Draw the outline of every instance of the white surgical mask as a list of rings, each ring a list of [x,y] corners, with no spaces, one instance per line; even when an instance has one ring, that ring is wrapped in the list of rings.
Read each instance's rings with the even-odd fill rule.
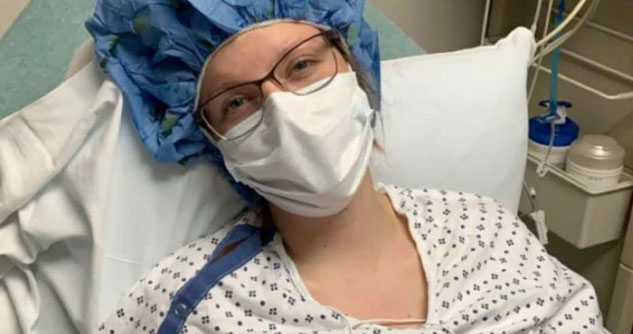
[[[272,92],[265,102],[264,107],[229,131],[227,138],[233,132],[239,133],[260,121],[263,112],[263,120],[250,134],[234,140],[221,140],[217,144],[224,156],[226,167],[236,180],[251,187],[263,197],[285,211],[308,217],[328,216],[339,212],[347,206],[355,194],[365,175],[373,145],[373,130],[371,124],[374,116],[365,93],[359,86],[354,71],[338,74],[329,85],[320,90],[305,96],[296,95],[290,92]]]

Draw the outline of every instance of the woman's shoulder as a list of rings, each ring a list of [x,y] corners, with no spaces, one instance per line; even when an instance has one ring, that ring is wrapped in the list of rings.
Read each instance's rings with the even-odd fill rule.
[[[378,189],[383,189],[388,192],[390,196],[402,197],[403,196],[413,200],[421,201],[425,203],[428,202],[439,201],[446,205],[452,205],[456,204],[461,205],[467,204],[486,205],[493,205],[499,207],[503,206],[495,199],[489,196],[463,191],[443,190],[445,189],[427,188],[401,187],[396,185],[384,185],[379,183]]]
[[[407,213],[420,246],[426,273],[432,287],[430,293],[440,315],[448,323],[458,324],[479,332],[489,332],[492,320],[507,332],[534,331],[552,328],[565,328],[566,332],[602,332],[599,324],[601,317],[590,283],[547,254],[546,250],[515,214],[490,197],[473,194],[430,189],[413,189],[391,188],[400,209]]]
[[[465,192],[425,188],[404,188],[396,186],[383,186],[384,190],[389,194],[395,209],[401,213],[408,214],[409,222],[416,231],[425,237],[436,234],[441,240],[448,239],[452,240],[457,236],[469,238],[473,237],[478,241],[490,242],[503,237],[508,233],[520,234],[528,237],[531,233],[520,221],[516,214],[491,197]]]
[[[221,228],[217,231],[194,241],[182,247],[160,261],[123,296],[113,314],[98,328],[107,333],[114,329],[116,333],[134,332],[139,330],[150,333],[156,333],[160,324],[169,310],[172,298],[186,282],[195,276],[198,272],[211,258],[219,244],[236,226],[253,224],[257,219],[259,212],[255,210],[244,210]]]
[[[434,218],[429,218],[440,214],[445,217],[444,221],[450,220],[453,216],[457,215],[461,220],[471,220],[471,217],[478,216],[502,216],[498,219],[512,219],[516,218],[515,214],[495,199],[491,197],[474,193],[428,188],[408,188],[391,185],[380,185],[379,190],[387,192],[396,209],[412,210],[421,213],[430,220],[434,220]]]

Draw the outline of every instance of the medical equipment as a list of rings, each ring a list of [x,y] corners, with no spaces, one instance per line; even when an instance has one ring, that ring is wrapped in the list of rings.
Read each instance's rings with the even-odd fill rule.
[[[578,138],[579,132],[579,127],[574,121],[567,117],[567,110],[572,107],[571,103],[564,101],[559,101],[554,115],[548,113],[530,118],[529,124],[529,144],[528,153],[542,161],[539,169],[541,173],[545,173],[546,164],[556,165],[560,168],[564,168],[569,148],[574,141]],[[540,105],[549,109],[550,101],[540,101]]]
[[[583,25],[628,42],[633,43],[633,36],[597,23],[589,21],[599,6],[600,0],[579,1],[573,11],[568,14],[566,12],[567,19],[560,25],[567,28],[573,20],[578,22],[557,39],[555,34],[563,30],[549,32],[550,13],[557,12],[553,7],[553,0],[549,0],[543,33],[539,42],[540,49],[536,53],[532,61],[535,70],[528,92],[528,98],[532,97],[540,72],[551,74],[551,69],[542,65],[543,58],[574,35]],[[581,81],[564,74],[558,74],[560,79],[576,87],[584,90],[604,99],[613,101],[633,99],[633,91],[613,94],[605,92]],[[633,84],[633,76],[572,51],[561,49],[561,53],[591,67],[619,78]],[[492,0],[487,0],[481,37],[481,45],[488,44],[488,39],[486,35],[490,13],[489,8]],[[540,0],[537,4],[537,8],[533,22],[538,22],[542,5]],[[584,6],[588,6],[583,15],[578,17]],[[536,33],[536,23],[531,25],[533,33]]]
[[[610,35],[629,42],[633,42],[633,37],[624,33],[590,21],[589,20],[597,10],[600,0],[594,0],[589,6],[582,17],[574,17],[572,12],[567,17],[579,22],[575,26],[550,45],[543,48],[535,57],[537,64],[533,64],[537,70],[534,75],[533,83],[531,87],[529,96],[532,97],[533,88],[540,72],[552,73],[552,70],[541,65],[543,56],[547,54],[562,44],[575,34],[579,29],[585,25],[592,28],[606,33]],[[572,51],[561,49],[561,53],[596,69],[612,75],[631,83],[633,83],[633,77],[621,71],[608,66]],[[559,78],[577,87],[587,91],[607,100],[622,100],[633,99],[633,92],[627,92],[615,94],[609,94],[563,74],[558,74]],[[548,20],[545,27],[545,32],[547,32],[547,26]],[[560,11],[553,10],[559,14]],[[579,2],[578,6],[582,5]]]
[[[557,22],[556,29],[550,33],[548,30],[550,22],[550,16],[553,10],[554,0],[549,0],[546,16],[546,20],[544,24],[543,35],[537,46],[538,50],[532,62],[536,62],[535,66],[538,68],[543,68],[542,63],[544,56],[556,50],[555,54],[561,51],[561,45],[574,35],[587,21],[595,12],[601,0],[592,0],[584,15],[579,19],[576,17],[582,8],[587,2],[579,2],[574,9],[563,22],[562,17],[564,13],[564,1],[561,1],[557,13]],[[527,98],[531,99],[540,71],[536,70],[534,74]],[[548,72],[558,78],[558,61],[559,55],[554,55],[552,69]],[[536,34],[536,25],[540,14],[540,4],[535,13],[534,22],[532,26],[532,31]],[[571,29],[563,34],[561,30],[573,20],[578,20],[578,23]],[[555,39],[547,46],[548,39]]]
[[[627,215],[633,190],[633,175],[626,171],[622,173],[619,184],[597,188],[586,185],[556,166],[550,166],[549,171],[546,176],[542,178],[537,175],[537,168],[540,161],[528,155],[528,162],[526,171],[525,180],[528,185],[538,184],[537,197],[539,209],[547,212],[547,229],[576,247],[582,249],[610,241],[616,240],[620,237]],[[529,195],[524,195],[521,199],[519,212],[534,212]]]
[[[558,102],[558,77],[560,57],[560,43],[554,50],[552,57],[552,71],[550,79],[549,101],[541,101],[540,105],[548,109],[548,113],[543,115],[538,116],[530,120],[530,137],[534,153],[538,152],[541,145],[547,145],[543,158],[537,169],[537,173],[542,177],[547,173],[549,161],[552,152],[556,145],[555,156],[558,160],[559,165],[563,166],[566,156],[567,149],[578,136],[579,129],[576,123],[567,118],[567,109],[571,107],[571,103],[562,101]],[[559,11],[554,22],[557,30],[563,23],[563,12],[566,4],[565,0],[560,0],[558,8]],[[560,38],[560,33],[555,36]]]
[[[547,8],[545,28],[542,38],[534,45],[539,49],[543,48],[544,52],[537,53],[535,58],[548,53],[566,41],[578,28],[582,26],[582,22],[569,31],[564,34],[560,33],[575,20],[585,6],[589,4],[589,8],[594,10],[600,0],[580,0],[569,15],[552,31],[548,31],[549,16],[553,8],[553,0],[550,0]],[[487,44],[487,38],[486,34],[490,18],[490,12],[492,0],[487,0],[485,6],[481,38],[481,45]],[[533,34],[536,34],[538,21],[541,14],[542,0],[538,0],[533,20],[530,28]],[[593,14],[592,10],[586,11],[585,15],[589,13]]]
[[[550,115],[557,116],[558,102],[558,77],[560,62],[560,44],[553,49],[553,52],[551,58],[551,64],[552,72],[550,78],[550,85],[549,108]],[[562,24],[563,14],[566,4],[566,0],[560,0],[558,8],[559,11],[555,19],[555,25],[556,29],[560,28]],[[560,38],[560,33],[558,33],[554,36]],[[537,42],[537,49],[539,46]],[[553,136],[556,133],[552,133]]]
[[[549,101],[541,101],[540,105],[548,108],[549,113],[530,119],[529,132],[529,151],[542,159],[536,169],[537,175],[541,178],[545,176],[549,170],[550,158],[554,158],[556,163],[563,165],[569,145],[577,138],[579,131],[578,127],[571,119],[567,119],[566,109],[572,106],[569,102],[558,102],[558,74],[560,55],[560,46],[565,40],[556,43],[552,57],[552,73],[550,79],[550,94]],[[541,209],[537,196],[540,190],[540,183],[537,179],[536,189],[530,188],[529,196],[533,211],[528,214],[535,222],[539,239],[544,246],[549,242],[547,236],[548,230],[545,215],[545,211]],[[560,0],[558,8],[559,11],[555,19],[556,33],[551,35],[561,39],[562,26],[570,21],[570,17],[563,23],[563,12],[566,4],[565,0]],[[548,7],[547,20],[544,34],[546,34],[553,2],[550,0]],[[532,27],[534,34],[538,19],[540,4],[539,2]],[[528,102],[531,98],[532,90],[535,86],[538,73],[535,73],[532,85],[528,94]],[[538,60],[540,65],[545,52],[541,52]],[[582,6],[582,1],[574,10]],[[549,37],[545,36],[541,42],[545,41]],[[544,43],[537,43],[537,48]],[[523,188],[528,189],[526,183]]]
[[[620,181],[620,177],[623,171],[625,150],[612,138],[604,135],[586,135],[572,145],[567,158],[566,171],[581,182],[592,188],[599,188],[617,185]]]
[[[619,192],[610,187],[611,192],[601,193],[590,193],[586,185],[581,185],[577,182],[570,184],[565,183],[575,178],[567,174],[562,169],[568,160],[567,153],[571,145],[579,135],[579,127],[567,117],[567,110],[572,104],[558,100],[559,58],[562,51],[560,46],[581,27],[595,11],[599,2],[594,0],[579,21],[578,25],[563,35],[558,37],[557,41],[541,50],[533,60],[537,60],[539,68],[545,54],[554,50],[552,60],[549,101],[541,101],[540,105],[549,109],[549,113],[530,119],[530,154],[524,186],[526,193],[521,202],[521,210],[531,217],[535,224],[540,240],[547,242],[547,231],[551,230],[564,239],[579,248],[588,247],[599,243],[616,239],[619,235],[624,217],[623,207],[627,207],[630,196],[626,182]],[[556,21],[557,31],[562,24],[562,15],[564,11],[564,0],[558,6]],[[530,99],[532,96],[539,71],[536,71],[528,93]],[[545,27],[547,32],[549,21],[549,17],[554,2],[550,0]],[[597,224],[590,225],[591,221],[600,221],[601,231],[594,233]],[[604,214],[603,209],[612,216],[606,219],[596,214]],[[546,43],[537,43],[540,47]],[[547,175],[551,171],[555,175]],[[569,16],[566,21],[571,21]],[[565,204],[561,202],[564,198]]]

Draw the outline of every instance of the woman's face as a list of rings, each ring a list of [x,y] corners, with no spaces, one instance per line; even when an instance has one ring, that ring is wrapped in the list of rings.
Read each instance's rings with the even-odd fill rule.
[[[329,76],[336,72],[348,72],[348,63],[338,49],[332,47],[324,37],[309,39],[322,31],[308,24],[283,22],[251,30],[241,34],[225,45],[213,55],[203,74],[199,100],[203,105],[202,111],[215,130],[225,131],[236,123],[242,120],[250,100],[250,91],[261,89],[261,100],[265,101],[270,94],[277,91],[293,89],[290,85],[298,83],[303,79],[306,83]],[[303,54],[316,54],[320,47],[327,51],[322,54],[329,60],[321,63],[335,63],[330,66],[320,65],[313,59],[303,62]],[[249,85],[227,91],[228,88],[265,77],[275,67],[274,80],[271,76],[256,87]],[[289,54],[287,53],[298,45],[301,46]],[[305,73],[312,73],[312,77],[307,77]],[[286,87],[281,87],[280,83],[285,85],[290,82]],[[314,73],[315,69],[323,73]],[[203,104],[211,99],[210,103]],[[303,88],[299,85],[297,89]]]

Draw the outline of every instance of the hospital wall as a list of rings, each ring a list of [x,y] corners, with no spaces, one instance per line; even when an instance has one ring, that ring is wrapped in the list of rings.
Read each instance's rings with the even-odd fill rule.
[[[384,12],[421,46],[428,52],[432,53],[457,50],[478,45],[479,41],[485,2],[484,0],[399,0],[368,0]]]

